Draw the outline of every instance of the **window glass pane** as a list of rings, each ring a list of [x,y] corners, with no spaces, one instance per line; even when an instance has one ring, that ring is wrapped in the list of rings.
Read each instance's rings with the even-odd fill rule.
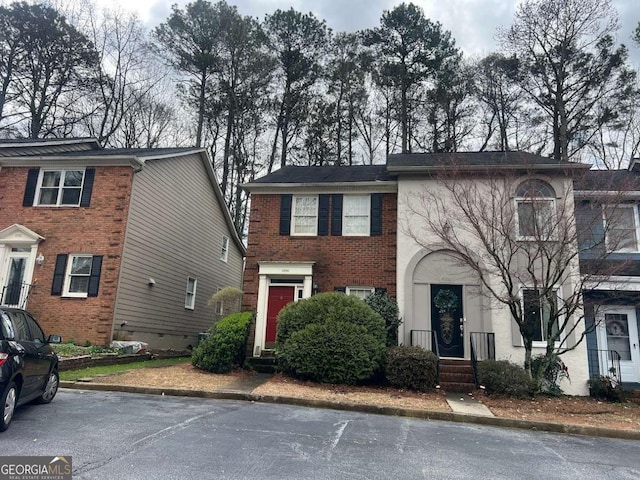
[[[40,188],[40,196],[38,202],[41,205],[56,205],[58,196],[58,188],[53,189],[47,188]]]
[[[354,296],[359,298],[363,300],[367,298],[368,296],[372,294],[372,288],[364,287],[357,288],[349,287],[348,289],[348,293],[350,296]]]
[[[88,256],[75,256],[72,260],[71,275],[90,275],[91,269],[92,257]]]
[[[626,314],[617,314],[605,313],[605,325],[607,336],[607,345],[609,350],[616,350],[620,355],[622,360],[631,361],[629,332],[628,325],[628,318]]]
[[[310,215],[315,216],[316,212],[317,197],[295,197],[295,215],[306,216]]]
[[[77,188],[64,188],[62,198],[61,204],[66,205],[78,205],[80,200],[81,189]]]
[[[343,207],[346,215],[363,215],[367,216],[369,212],[369,198],[361,196],[344,196]]]
[[[294,232],[300,234],[308,233],[311,234],[315,233],[316,227],[316,217],[296,217],[294,220]]]
[[[69,289],[69,293],[87,293],[88,289],[89,277],[87,276],[72,276],[70,279]]]
[[[28,315],[24,315],[28,324],[31,334],[32,339],[37,342],[44,343],[45,341],[45,337],[43,332],[39,326],[33,318]]]
[[[61,171],[50,171],[48,172],[43,172],[42,183],[41,187],[57,187],[60,185]]]
[[[609,249],[613,251],[618,250],[629,250],[638,251],[637,233],[635,221],[635,212],[634,207],[616,207],[611,211],[607,213],[607,245]]]
[[[65,171],[64,186],[66,187],[70,186],[75,187],[81,187],[84,173],[83,171]]]
[[[524,317],[526,324],[528,333],[532,335],[533,340],[538,341],[542,340],[542,334],[539,295],[537,290],[529,289],[523,291]]]
[[[2,338],[7,339],[13,339],[15,337],[13,327],[9,318],[5,313],[0,313],[0,326],[1,330]]]
[[[554,203],[551,201],[518,201],[517,206],[519,235],[523,237],[530,237],[544,240],[553,231],[553,211]]]
[[[368,233],[368,217],[345,217],[344,221],[343,230],[343,234],[363,234]]]
[[[11,315],[13,319],[14,330],[15,336],[13,337],[17,340],[27,341],[31,341],[29,329],[23,314],[20,312],[12,312]]]
[[[518,202],[517,208],[519,228],[519,235],[525,237],[533,237],[535,234],[535,214],[533,204],[529,202]]]

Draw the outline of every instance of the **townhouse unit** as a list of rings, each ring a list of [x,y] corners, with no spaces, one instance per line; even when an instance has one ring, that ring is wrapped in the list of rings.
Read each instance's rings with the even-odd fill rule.
[[[184,348],[197,342],[197,334],[209,328],[216,319],[216,312],[206,304],[213,293],[227,286],[241,287],[244,247],[236,232],[206,152],[197,148],[103,149],[94,139],[0,140],[0,304],[29,309],[48,332],[58,334],[77,343],[109,344],[112,339],[145,341],[153,348]]]
[[[287,304],[320,292],[339,291],[363,297],[380,288],[397,299],[402,319],[398,343],[421,346],[468,367],[473,360],[485,358],[507,359],[521,364],[525,357],[524,338],[508,307],[496,301],[491,289],[508,299],[516,298],[526,315],[527,328],[533,329],[532,355],[544,353],[549,306],[539,291],[541,269],[526,262],[527,245],[533,245],[532,233],[542,231],[547,220],[573,211],[573,183],[575,176],[589,169],[589,165],[565,163],[523,152],[481,152],[446,154],[390,154],[386,165],[360,166],[285,167],[243,186],[252,195],[244,288],[244,308],[256,310],[257,318],[251,341],[253,355],[258,356],[275,346],[278,311]],[[479,264],[488,259],[486,249],[455,204],[465,192],[473,192],[471,203],[499,206],[512,214],[508,221],[495,213],[497,222],[504,222],[504,235],[519,245],[509,267],[515,281],[508,288],[487,261],[481,277],[444,242],[441,235],[453,235],[465,243],[469,256],[477,256]],[[588,376],[586,345],[579,337],[585,326],[580,309],[567,314],[564,344],[572,349],[561,357],[568,366],[572,380],[561,385],[567,393],[586,394]],[[573,256],[552,288],[554,309],[573,296],[580,274],[575,237],[565,247]],[[440,237],[432,232],[438,225],[443,228]],[[488,209],[482,215],[492,218]]]

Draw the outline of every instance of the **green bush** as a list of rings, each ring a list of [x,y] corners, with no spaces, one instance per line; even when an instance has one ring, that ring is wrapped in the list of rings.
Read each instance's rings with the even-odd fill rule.
[[[399,316],[399,311],[397,303],[394,299],[388,296],[386,292],[378,291],[366,297],[365,303],[383,318],[385,322],[386,332],[386,342],[389,347],[398,345],[398,328],[402,321]]]
[[[361,300],[355,297],[346,295],[342,293],[321,293],[308,298],[288,305],[279,312],[277,323],[277,340],[278,344],[284,344],[292,333],[303,329],[307,326],[313,324],[321,324],[339,321],[363,326],[369,334],[384,341],[386,337],[384,320]]]
[[[610,377],[606,376],[598,376],[597,378],[589,380],[589,386],[590,396],[596,398],[614,402],[622,402],[627,400],[628,392],[621,387],[617,382]]]
[[[434,387],[437,382],[437,358],[434,353],[417,346],[397,346],[389,350],[387,359],[386,372],[386,378],[391,385],[398,388],[425,391]]]
[[[535,388],[534,382],[524,368],[518,365],[505,360],[486,360],[478,363],[478,379],[481,385],[483,385],[489,394],[501,394],[520,398],[532,396]]]
[[[278,352],[279,364],[284,371],[299,378],[318,382],[342,384],[356,384],[371,378],[380,367],[380,360],[383,356],[384,344],[368,333],[364,327],[345,322],[333,321],[323,324],[315,324],[309,325],[299,331],[293,332]]]
[[[279,366],[283,371],[297,377],[322,382],[352,384],[368,380],[382,370],[386,354],[384,320],[360,299],[339,293],[323,293],[286,306],[278,315],[277,352]]]
[[[209,331],[210,335],[201,341],[192,351],[192,364],[200,369],[216,373],[226,373],[243,364],[245,356],[246,344],[249,332],[249,328],[253,315],[250,311],[230,315],[217,322]]]

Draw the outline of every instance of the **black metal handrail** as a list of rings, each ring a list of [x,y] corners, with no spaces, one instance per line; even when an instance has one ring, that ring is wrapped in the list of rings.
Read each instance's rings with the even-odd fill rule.
[[[14,282],[16,283],[11,283],[3,287],[0,297],[0,305],[18,308],[25,308],[27,303],[28,297],[33,286],[33,285],[23,282]]]
[[[477,370],[477,362],[485,360],[495,360],[495,334],[492,332],[470,332],[470,339],[471,361],[475,385],[479,388],[479,384]]]
[[[435,331],[427,330],[410,330],[410,346],[420,346],[426,350],[431,351],[436,355],[436,373],[438,382],[439,382],[440,364],[440,360],[439,345],[437,339],[437,334]]]
[[[620,370],[621,355],[615,350],[592,349],[588,349],[588,362],[589,366],[596,365],[598,366],[599,373],[594,372],[592,368],[590,368],[591,372],[590,376],[592,380],[597,378],[598,375],[614,379],[618,385],[621,383],[621,368]]]

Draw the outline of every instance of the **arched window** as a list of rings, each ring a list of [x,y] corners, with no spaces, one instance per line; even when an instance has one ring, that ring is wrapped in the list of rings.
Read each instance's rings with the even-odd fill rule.
[[[552,186],[546,182],[538,179],[530,179],[521,183],[517,188],[515,193],[516,207],[516,216],[517,232],[518,238],[522,240],[543,241],[549,240],[554,230],[555,216],[555,192]]]

